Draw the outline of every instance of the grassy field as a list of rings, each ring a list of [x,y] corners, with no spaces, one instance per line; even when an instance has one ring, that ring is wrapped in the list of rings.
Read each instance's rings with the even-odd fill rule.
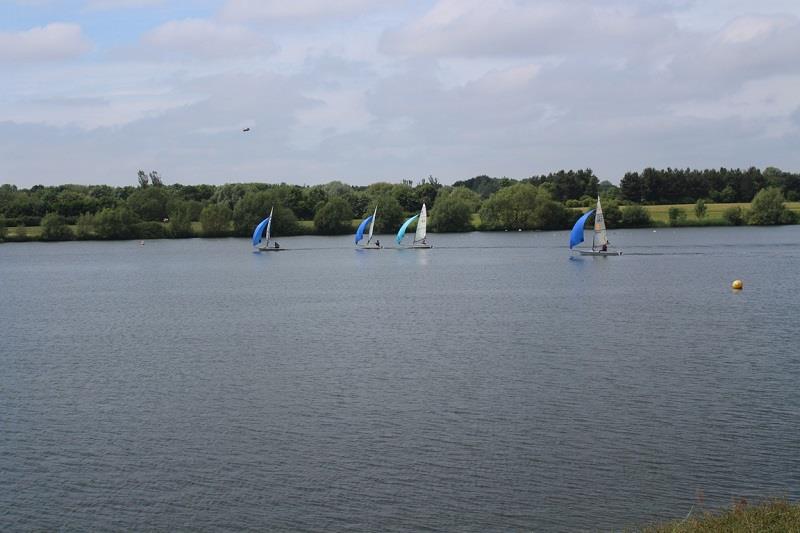
[[[644,206],[654,221],[666,224],[670,223],[668,213],[671,208],[676,207],[682,209],[686,215],[686,223],[690,224],[699,222],[694,211],[695,204],[674,204],[670,205],[658,205]],[[740,207],[745,210],[750,208],[750,203],[706,203],[707,210],[705,220],[709,221],[714,220],[723,220],[722,214],[725,210],[732,207]],[[786,202],[786,207],[796,212],[800,213],[800,202]]]
[[[748,505],[744,502],[736,504],[732,509],[720,514],[704,512],[696,515],[692,514],[685,519],[643,528],[641,531],[645,533],[701,533],[724,532],[728,533],[795,532],[800,531],[800,504],[791,504],[785,501],[770,501],[757,505]]]

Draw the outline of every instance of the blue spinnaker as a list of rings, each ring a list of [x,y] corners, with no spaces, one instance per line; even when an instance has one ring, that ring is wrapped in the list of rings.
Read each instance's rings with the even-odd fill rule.
[[[401,227],[396,237],[396,241],[399,245],[402,240],[409,225],[418,218],[419,215],[415,215],[405,221]]]
[[[266,226],[269,223],[270,217],[267,218],[260,222],[255,229],[253,234],[252,241],[253,246],[257,246],[261,240]]]
[[[581,216],[577,221],[571,231],[570,238],[570,242],[569,246],[571,250],[575,245],[576,245],[584,241],[584,226],[587,219],[593,214],[595,210],[593,209],[586,213]]]
[[[356,233],[355,238],[355,244],[357,244],[363,237],[364,232],[367,226],[373,218],[373,215],[370,216],[363,220],[359,226]]]

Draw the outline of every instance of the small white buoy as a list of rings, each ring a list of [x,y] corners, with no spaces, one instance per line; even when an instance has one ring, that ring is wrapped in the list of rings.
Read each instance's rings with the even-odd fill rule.
[[[742,290],[743,288],[743,284],[742,280],[738,279],[733,281],[731,285],[732,289],[737,290]]]
[[[523,230],[520,228],[519,227],[518,232],[521,232]]]
[[[144,245],[145,243],[143,240],[139,242],[140,245]]]

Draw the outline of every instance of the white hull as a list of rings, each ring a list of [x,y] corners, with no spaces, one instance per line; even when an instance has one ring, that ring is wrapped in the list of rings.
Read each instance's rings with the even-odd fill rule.
[[[424,244],[419,243],[408,246],[405,246],[402,248],[407,249],[429,249],[433,247],[431,244]]]
[[[595,250],[597,251],[589,250],[578,250],[581,255],[588,256],[619,256],[623,255],[621,251],[603,251]]]
[[[257,250],[259,252],[275,252],[284,251],[287,249],[283,248],[265,247],[258,247]]]
[[[384,248],[382,246],[372,245],[357,245],[356,249],[363,250],[379,250]]]

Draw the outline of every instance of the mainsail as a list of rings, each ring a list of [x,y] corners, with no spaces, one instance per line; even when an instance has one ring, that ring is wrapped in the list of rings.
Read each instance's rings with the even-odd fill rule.
[[[373,234],[374,226],[376,218],[377,212],[377,204],[376,207],[372,216],[372,219],[370,224],[368,237],[367,242],[367,244],[370,244]]]
[[[421,210],[418,221],[414,240],[414,244],[421,242],[425,239],[426,235],[427,218],[426,207],[423,203]]]
[[[584,226],[587,220],[596,210],[590,210],[579,218],[571,230],[569,247],[571,249],[578,244],[584,241]]]
[[[598,195],[597,201],[595,218],[593,244],[592,248],[599,248],[608,245],[605,222],[600,202],[600,198]]]
[[[367,224],[374,220],[374,215],[370,215],[370,216],[364,219],[360,224],[355,235],[355,244],[359,243],[363,237],[365,229]],[[371,225],[370,228],[371,230]]]

